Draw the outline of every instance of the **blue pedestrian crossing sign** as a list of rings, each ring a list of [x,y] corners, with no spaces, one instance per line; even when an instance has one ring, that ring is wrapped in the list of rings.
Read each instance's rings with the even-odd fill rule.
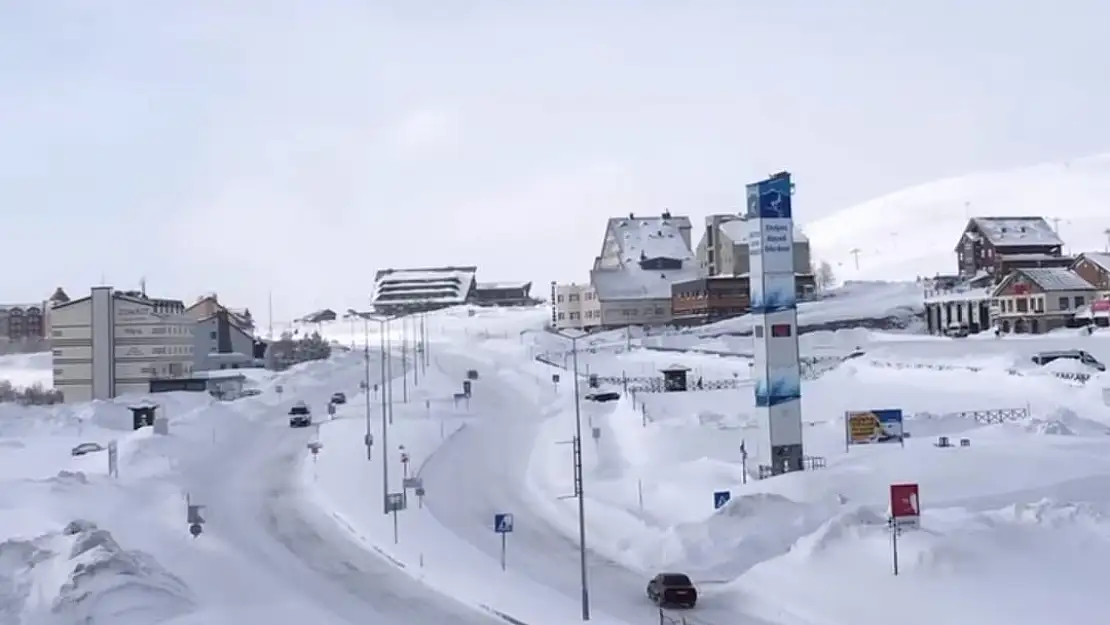
[[[725,506],[731,499],[731,491],[717,491],[713,493],[714,509],[719,509]]]
[[[497,513],[494,517],[494,528],[496,533],[506,534],[507,533],[512,533],[514,521],[513,514],[509,513]]]

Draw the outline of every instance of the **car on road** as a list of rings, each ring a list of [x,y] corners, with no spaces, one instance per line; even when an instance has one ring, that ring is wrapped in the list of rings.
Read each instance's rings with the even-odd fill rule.
[[[682,573],[660,573],[649,582],[647,588],[647,595],[655,604],[661,607],[671,606],[693,608],[696,604],[698,596],[696,588],[688,576]]]
[[[347,398],[344,392],[336,392],[332,394],[330,401],[332,404],[341,405],[347,403]]]
[[[1090,368],[1102,372],[1106,371],[1106,365],[1101,362],[1089,353],[1083,350],[1072,349],[1074,350],[1064,350],[1040,352],[1034,355],[1031,359],[1035,364],[1043,366],[1058,360],[1063,360],[1077,362]]]
[[[74,447],[71,451],[71,456],[80,456],[92,453],[103,451],[104,447],[98,443],[92,442],[82,443]]]
[[[298,401],[290,408],[289,415],[289,421],[290,427],[296,428],[301,427],[308,427],[312,425],[312,418],[311,413],[307,405],[302,401]]]

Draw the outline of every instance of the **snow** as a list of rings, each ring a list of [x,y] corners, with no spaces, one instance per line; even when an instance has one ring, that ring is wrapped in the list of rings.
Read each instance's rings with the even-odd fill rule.
[[[576,431],[572,374],[534,359],[542,355],[562,366],[570,341],[543,331],[550,310],[458,307],[427,314],[427,361],[400,346],[416,324],[391,323],[393,421],[383,425],[380,388],[361,393],[359,382],[379,383],[381,354],[354,349],[282,372],[248,372],[260,395],[221,403],[201,394],[175,393],[52,407],[0,406],[0,622],[16,625],[292,623],[432,623],[560,625],[580,618],[579,533],[570,441]],[[1029,357],[1042,350],[1083,349],[1110,362],[1107,332],[955,339],[855,328],[811,332],[798,338],[803,357],[824,364],[801,389],[807,454],[824,458],[826,467],[760,481],[755,468],[768,454],[748,385],[751,342],[742,319],[690,331],[608,332],[579,339],[581,373],[654,377],[672,363],[689,368],[691,377],[732,381],[728,390],[626,394],[614,402],[581,401],[584,508],[591,620],[607,625],[659,623],[661,614],[643,595],[647,578],[664,569],[689,573],[702,596],[693,611],[668,615],[696,624],[877,625],[896,613],[903,623],[974,622],[1043,623],[1059,616],[1079,625],[1101,625],[1105,605],[1099,581],[1110,572],[1110,494],[1110,409],[1104,402],[1106,373],[1082,383],[1055,377],[1077,369],[1072,361],[1037,367]],[[912,314],[920,284],[856,283],[804,306],[808,319],[851,321]],[[906,416],[907,444],[844,448],[844,411],[900,407]],[[920,483],[923,526],[899,537],[900,575],[892,576],[887,512],[890,483]],[[156,402],[171,432],[131,431],[128,405]],[[333,322],[322,330],[341,344],[377,346],[377,327]],[[394,516],[383,513],[383,495],[402,490],[405,473],[422,479],[425,498],[408,489],[408,507]],[[105,451],[74,458],[69,450],[81,442],[118,443],[120,477],[108,477]],[[3,360],[5,370],[33,380],[50,360],[32,356]],[[290,430],[286,413],[295,400],[311,406],[318,426]],[[185,521],[186,501],[205,506],[203,535],[191,538]],[[504,553],[492,522],[497,512],[515,515]],[[338,390],[349,398],[329,419],[325,401]],[[470,370],[477,371],[469,400],[457,397]],[[970,440],[970,446],[936,447],[938,436]],[[715,511],[713,492],[729,490],[732,501]],[[366,429],[375,441],[367,460]]]
[[[947,179],[909,188],[848,208],[806,224],[814,259],[829,261],[840,280],[902,280],[957,272],[955,247],[970,217],[1044,217],[1064,241],[1066,254],[1106,250],[1106,207],[1110,202],[1110,153],[1069,161]]]

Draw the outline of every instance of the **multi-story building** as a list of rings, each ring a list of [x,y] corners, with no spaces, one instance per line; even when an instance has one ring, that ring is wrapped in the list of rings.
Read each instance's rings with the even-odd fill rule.
[[[558,284],[552,283],[552,296],[553,326],[557,329],[566,329],[570,328],[588,331],[601,326],[601,304],[593,287],[588,284]]]
[[[503,307],[531,306],[540,303],[530,296],[532,282],[492,282],[484,283],[480,282],[475,285],[473,304],[480,306]]]
[[[1074,272],[1099,289],[1110,292],[1110,253],[1092,253],[1083,253],[1076,257],[1070,268]]]
[[[750,265],[748,241],[750,226],[746,216],[729,214],[708,215],[705,220],[705,230],[697,249],[699,263],[705,268],[706,276],[743,276],[748,274]],[[809,239],[796,226],[793,235],[793,250],[795,271],[801,283],[813,282],[811,256]]]
[[[595,261],[589,280],[600,302],[601,327],[610,328],[634,325],[662,325],[671,322],[671,284],[699,277],[701,272],[690,246],[691,221],[686,217],[676,217],[667,212],[657,216],[638,216],[634,214],[608,220],[601,252]]]
[[[747,276],[708,276],[706,277],[672,284],[672,309],[673,323],[677,325],[694,325],[714,322],[744,314],[750,309],[750,284]]]
[[[386,269],[377,271],[371,302],[375,311],[382,314],[401,314],[434,310],[467,303],[472,300],[475,289],[477,266],[449,266],[436,268]]]
[[[969,220],[955,248],[958,266],[958,275],[965,280],[971,280],[981,276],[989,276],[996,285],[1014,270],[1025,268],[1068,268],[1074,259],[1063,255],[1064,243],[1043,217],[977,217]]]
[[[1001,332],[1027,333],[1036,334],[1067,326],[1072,323],[1075,314],[1103,296],[1099,289],[1075,273],[1064,267],[1015,269],[991,293],[995,321]]]
[[[40,341],[45,337],[46,317],[45,312],[47,304],[41,303],[0,305],[0,341],[18,343],[32,341]]]
[[[195,321],[186,315],[184,303],[179,300],[151,298],[134,291],[121,292],[104,286],[92,288],[89,296],[54,305],[50,312],[54,387],[63,393],[67,403],[109,398],[128,393],[145,393],[150,389],[150,379],[187,376],[191,371],[193,362],[193,338]]]

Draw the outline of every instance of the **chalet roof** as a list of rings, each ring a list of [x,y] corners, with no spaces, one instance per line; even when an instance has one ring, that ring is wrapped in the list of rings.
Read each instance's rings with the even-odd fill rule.
[[[999,285],[996,293],[1014,281],[1018,276],[1022,276],[1046,292],[1065,291],[1079,291],[1096,290],[1096,287],[1085,280],[1077,274],[1066,268],[1056,267],[1052,268],[1028,268],[1018,269]]]
[[[632,216],[608,219],[606,235],[611,235],[617,244],[622,265],[634,264],[644,258],[667,258],[686,261],[692,260],[693,256],[682,235],[682,229],[691,229],[691,223],[688,217],[681,216],[675,217],[668,213],[664,216]]]
[[[970,232],[972,225],[993,247],[1022,246],[1062,246],[1064,243],[1043,217],[976,217],[969,220],[965,233]]]
[[[59,286],[56,289],[49,299],[50,302],[62,303],[70,301],[69,296],[65,292],[63,288]]]
[[[1110,272],[1110,253],[1088,252],[1080,254],[1075,260],[1075,264],[1082,260],[1086,260],[1094,264],[1104,271]]]

